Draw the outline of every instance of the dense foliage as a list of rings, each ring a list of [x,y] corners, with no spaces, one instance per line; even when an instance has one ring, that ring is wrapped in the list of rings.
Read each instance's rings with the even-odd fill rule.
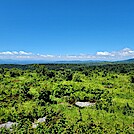
[[[30,65],[0,65],[0,124],[10,121],[19,123],[11,129],[0,128],[0,133],[23,133],[25,134],[30,133],[40,134],[53,133],[51,134],[59,133],[70,134],[75,133],[79,134],[84,133],[112,133],[134,133],[133,129],[134,125],[134,64],[108,64],[100,65],[78,64],[47,64],[43,65],[35,64]],[[80,108],[75,105],[75,101],[87,101],[95,103],[95,105],[90,107]],[[32,128],[32,122],[33,122],[42,117],[46,117],[46,121],[44,123],[40,123],[36,128]]]

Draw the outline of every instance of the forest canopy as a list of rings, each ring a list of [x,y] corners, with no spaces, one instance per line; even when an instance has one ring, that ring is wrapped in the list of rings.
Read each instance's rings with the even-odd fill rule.
[[[83,64],[41,64],[21,65],[17,65],[10,64],[0,65],[0,125],[9,122],[9,121],[15,123],[12,128],[0,127],[0,133],[25,133],[23,134],[30,133],[40,134],[53,133],[65,133],[79,133],[77,134],[86,133],[133,133],[134,121],[134,63],[128,64],[109,64],[101,64],[97,65]],[[94,105],[87,107],[80,107],[76,105],[76,102],[89,102]],[[35,127],[31,125],[36,122],[39,124]],[[41,122],[38,122],[41,118],[45,120]]]

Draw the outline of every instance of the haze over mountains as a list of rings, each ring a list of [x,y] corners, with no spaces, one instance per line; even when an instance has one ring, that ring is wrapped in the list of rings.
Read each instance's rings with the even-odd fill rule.
[[[123,60],[117,61],[107,61],[93,60],[86,60],[80,61],[82,60],[77,60],[63,61],[53,61],[49,60],[51,61],[47,60],[18,60],[4,59],[5,60],[0,59],[0,64],[80,64],[93,63],[91,64],[100,63],[112,63],[110,62],[117,63],[134,63],[134,58],[132,59]]]

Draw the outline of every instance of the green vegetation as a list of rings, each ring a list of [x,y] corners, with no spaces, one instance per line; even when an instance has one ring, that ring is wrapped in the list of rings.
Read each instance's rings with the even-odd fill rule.
[[[36,64],[28,65],[0,65],[0,125],[9,121],[18,123],[19,124],[12,126],[12,130],[7,128],[0,127],[0,133],[5,134],[11,133],[12,134],[50,134],[56,134],[54,133],[63,134],[70,134],[74,133],[79,134],[83,133],[86,134],[92,133],[99,134],[103,133],[118,134],[130,134],[134,133],[134,68],[134,64],[111,64],[96,65],[82,64],[50,64],[40,65]],[[96,104],[94,106],[81,108],[76,106],[74,102],[83,101],[94,103]],[[35,128],[32,127],[32,123],[37,121],[38,119],[46,116],[46,121],[38,124],[39,125]]]

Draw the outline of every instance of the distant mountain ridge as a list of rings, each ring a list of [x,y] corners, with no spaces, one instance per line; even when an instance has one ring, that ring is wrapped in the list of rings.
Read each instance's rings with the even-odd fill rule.
[[[95,60],[82,60],[84,61],[80,60],[75,60],[65,61],[67,60],[60,61],[56,61],[42,60],[19,60],[5,59],[7,60],[0,59],[0,64],[44,64],[42,63],[47,64],[47,63],[50,64],[48,63],[52,64],[50,63],[57,64],[77,64],[92,63],[98,63],[103,61]]]
[[[130,59],[129,59],[121,61],[119,62],[124,62],[127,63],[125,62],[129,63],[133,63],[134,62],[134,58]]]
[[[93,60],[75,60],[65,61],[67,60],[60,61],[56,61],[42,60],[19,60],[5,59],[0,59],[0,64],[85,64],[89,63],[93,64],[100,63],[134,63],[134,58],[125,60],[117,61],[107,61]]]
[[[129,62],[134,62],[134,58],[130,59],[126,60]]]
[[[39,60],[19,60],[5,59],[6,60],[0,59],[0,64],[33,64],[46,63],[53,63],[53,61],[49,61]]]

